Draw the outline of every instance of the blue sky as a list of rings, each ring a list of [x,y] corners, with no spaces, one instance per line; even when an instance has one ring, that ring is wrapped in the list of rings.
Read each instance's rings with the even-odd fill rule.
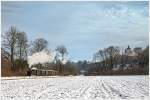
[[[26,2],[18,2],[20,1],[14,2],[6,1],[2,3],[1,13],[2,25],[2,33],[6,32],[10,26],[16,26],[19,30],[24,31],[27,33],[29,40],[33,40],[37,38],[42,37],[49,41],[49,48],[54,50],[57,46],[62,44],[66,46],[68,50],[69,54],[69,58],[74,61],[87,59],[90,60],[92,59],[92,55],[99,49],[102,49],[112,45],[123,47],[127,47],[129,44],[132,48],[136,46],[145,47],[148,43],[149,38],[148,37],[149,32],[148,27],[148,1],[138,1],[130,2],[132,1],[116,2],[112,1],[108,2],[101,2],[103,1],[95,2],[32,2],[34,1]]]

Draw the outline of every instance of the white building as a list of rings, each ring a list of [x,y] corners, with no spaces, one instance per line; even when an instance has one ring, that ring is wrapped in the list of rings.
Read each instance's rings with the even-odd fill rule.
[[[136,56],[141,53],[142,53],[142,48],[141,47],[137,47],[132,50],[129,45],[125,50],[125,55],[130,56]]]

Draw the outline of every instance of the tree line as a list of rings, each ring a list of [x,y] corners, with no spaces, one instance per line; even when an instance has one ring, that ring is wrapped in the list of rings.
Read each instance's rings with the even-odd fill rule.
[[[43,50],[48,50],[48,41],[43,38],[38,38],[33,41],[29,41],[25,32],[21,31],[19,31],[16,27],[12,26],[11,26],[8,31],[3,34],[2,35],[2,44],[1,51],[2,71],[2,76],[4,72],[4,74],[15,73],[19,75],[22,74],[24,75],[29,68],[28,61],[27,63],[28,56],[38,52],[40,52]],[[68,62],[67,64],[63,64],[65,55],[69,54],[68,53],[66,46],[60,45],[54,50],[56,51],[56,55],[54,61],[54,63],[49,63],[48,66],[51,67],[51,66],[54,67],[55,70],[59,71],[59,73],[63,73],[64,69],[67,70],[72,70],[75,68],[71,68],[75,66],[73,66],[64,68],[64,66],[68,66],[70,63]],[[35,66],[39,67],[43,67],[42,64],[36,64]]]
[[[105,48],[101,50],[98,50],[95,54],[94,52],[93,59],[93,63],[87,64],[86,63],[87,71],[86,69],[87,73],[85,74],[90,75],[102,75],[100,74],[113,75],[114,73],[114,75],[118,74],[116,75],[133,74],[137,74],[135,75],[142,74],[149,74],[149,46],[142,50],[141,48],[136,48],[131,51],[131,48],[129,48],[129,52],[125,51],[128,49],[121,49],[120,47],[116,46],[110,46],[107,48]]]
[[[76,75],[80,74],[89,75],[113,75],[119,74],[117,75],[126,74],[148,74],[149,72],[149,46],[148,46],[144,49],[137,48],[133,50],[132,51],[134,51],[134,55],[132,55],[131,51],[131,48],[128,47],[128,51],[127,53],[127,49],[124,49],[117,46],[110,46],[106,48],[98,50],[97,52],[93,54],[93,61],[91,62],[86,61],[86,60],[82,61],[78,61],[77,63],[69,61],[66,61],[65,58],[68,54],[67,48],[63,45],[59,45],[55,50],[56,54],[54,58],[54,61],[50,63],[38,64],[33,65],[32,67],[36,67],[40,69],[44,68],[45,65],[49,69],[50,69],[58,71],[60,75]],[[30,42],[28,38],[27,39],[27,34],[23,31],[18,30],[16,27],[12,26],[13,27],[10,27],[8,31],[2,34],[2,41],[1,54],[2,76],[5,75],[25,75],[26,71],[30,68],[29,67],[27,60],[28,56],[29,56],[35,53],[40,52],[43,50],[48,50],[48,41],[43,38],[38,38]]]
[[[9,65],[11,69],[12,70],[14,71],[15,70],[15,66],[18,67],[17,64],[21,64],[22,65],[21,68],[22,68],[27,65],[27,59],[28,53],[27,55],[28,44],[27,44],[28,42],[26,33],[22,31],[18,31],[17,28],[12,26],[8,31],[3,34],[2,35],[2,46],[1,51],[4,51],[1,53],[5,53],[1,55],[3,55],[2,58],[2,60],[4,55],[6,59],[10,61],[10,64]],[[2,67],[3,69],[3,66]]]

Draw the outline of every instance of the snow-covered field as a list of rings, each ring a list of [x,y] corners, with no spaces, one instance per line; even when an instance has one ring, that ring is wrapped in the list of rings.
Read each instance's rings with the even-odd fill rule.
[[[28,77],[19,77],[15,78],[15,77],[10,78],[6,78],[6,77],[1,79],[1,99],[3,100],[7,100],[11,99],[15,100],[17,99],[21,100],[25,99],[26,100],[39,100],[37,99],[44,100],[42,99],[53,100],[57,99],[64,100],[92,100],[101,100],[106,99],[104,100],[113,99],[148,99],[149,97],[149,76],[143,76],[137,75],[139,76],[68,76],[62,77],[64,76],[44,77],[39,77],[33,76],[29,79]]]

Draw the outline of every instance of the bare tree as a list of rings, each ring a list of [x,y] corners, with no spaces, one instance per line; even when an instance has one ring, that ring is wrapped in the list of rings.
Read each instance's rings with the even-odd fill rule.
[[[125,51],[123,47],[122,46],[121,50],[120,63],[120,68],[123,72],[123,68],[125,65],[125,58],[124,51]]]
[[[27,41],[27,37],[25,32],[18,32],[17,37],[16,46],[15,53],[16,51],[15,56],[15,66],[18,70],[19,68],[19,71],[22,71],[26,66],[25,61],[27,61],[27,50],[28,46]]]
[[[5,50],[7,50],[10,54],[11,64],[11,68],[13,71],[14,67],[14,60],[15,48],[17,40],[17,35],[19,31],[16,29],[16,27],[11,26],[9,30],[10,31],[8,31],[2,35],[3,40],[2,45],[3,47],[4,45]]]
[[[18,50],[17,54],[19,55],[19,59],[22,60],[27,58],[27,50],[28,46],[27,41],[28,43],[26,33],[24,32],[19,32],[17,35],[17,44]]]
[[[149,64],[149,46],[148,46],[144,49],[143,53],[144,61],[144,65],[148,66]]]
[[[92,60],[95,64],[96,62],[96,54],[94,52]]]
[[[5,68],[7,67],[11,68],[9,67],[10,65],[9,66],[10,63],[10,54],[2,48],[1,49],[1,66],[2,70],[5,66]]]
[[[3,58],[9,60],[10,59],[10,55],[7,51],[6,52],[4,48],[1,48],[1,58]],[[2,63],[2,62],[1,61],[1,63]]]
[[[61,56],[61,61],[60,59],[61,63],[60,61],[60,67],[59,71],[61,74],[63,70],[63,66],[62,63],[64,60],[64,55],[67,54],[68,54],[67,49],[65,46],[61,45],[57,47],[56,50]]]
[[[61,45],[57,47],[56,50],[57,51],[60,53],[61,57],[61,61],[65,60],[64,59],[64,55],[68,53],[67,50],[67,48],[65,46]]]
[[[32,47],[33,45],[32,49],[32,53],[39,52],[47,48],[48,44],[48,41],[43,38],[39,38],[34,41],[33,42]]]
[[[107,48],[104,48],[103,52],[104,54],[105,64],[105,68],[106,72],[108,69],[109,61],[108,63],[109,57],[109,55],[107,51]]]
[[[107,52],[109,56],[109,63],[110,61],[109,65],[110,63],[109,68],[112,69],[113,68],[115,61],[115,57],[118,56],[119,52],[120,52],[119,47],[118,47],[111,46],[107,48]]]
[[[102,60],[101,60],[103,63],[103,68],[105,65],[105,58],[104,57],[105,55],[103,50],[99,50],[98,53],[100,57]]]

